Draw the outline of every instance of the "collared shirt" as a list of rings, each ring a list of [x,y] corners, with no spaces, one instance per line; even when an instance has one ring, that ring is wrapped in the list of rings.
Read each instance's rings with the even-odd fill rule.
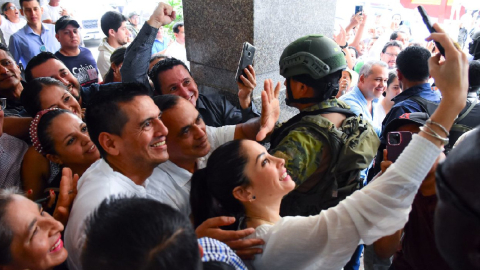
[[[358,115],[363,114],[364,118],[368,120],[373,127],[378,136],[380,136],[381,131],[380,127],[374,122],[374,118],[373,111],[369,111],[367,107],[368,103],[360,89],[355,85],[354,89],[341,97],[339,99],[343,101],[349,105],[351,111]],[[372,109],[378,101],[378,99],[374,99],[372,102]]]
[[[60,49],[60,44],[55,37],[54,24],[42,24],[42,30],[40,35],[34,32],[28,24],[19,30],[10,37],[9,49],[17,63],[22,63],[26,67],[28,63],[32,58],[38,54],[43,51],[48,51],[54,53]]]
[[[248,270],[244,263],[232,249],[222,242],[211,238],[204,237],[197,240],[200,246],[202,246],[203,251],[202,262],[212,262],[216,261],[219,262],[223,262],[234,267],[237,270]]]
[[[178,210],[186,216],[188,217],[191,213],[190,202],[191,181],[192,173],[178,166],[169,160],[168,160],[155,168],[147,188],[148,197],[169,205]],[[208,158],[214,150],[223,144],[234,139],[235,126],[231,125],[217,128],[208,126],[206,128],[207,137],[210,144],[210,150],[207,155],[197,160],[197,168],[201,169],[206,167]]]
[[[65,247],[69,253],[68,262],[69,269],[74,270],[78,270],[82,269],[81,264],[80,257],[85,238],[85,221],[90,214],[98,207],[103,200],[114,196],[137,197],[146,198],[146,187],[148,184],[148,179],[141,185],[137,185],[130,179],[121,173],[114,171],[103,158],[98,160],[87,169],[79,180],[77,186],[77,195],[75,199],[70,213],[69,222],[65,232]]]
[[[21,140],[4,133],[0,135],[0,188],[3,189],[16,186],[16,187],[20,187],[21,185],[20,171],[23,157],[28,148],[27,144]]]
[[[245,263],[253,265],[255,270],[288,269],[309,269],[337,270],[342,268],[350,259],[353,253],[359,244],[371,244],[383,236],[392,234],[403,227],[408,219],[412,203],[420,185],[439,155],[441,150],[430,141],[418,135],[414,135],[412,140],[398,160],[382,175],[362,189],[358,190],[335,206],[321,212],[321,214],[307,217],[283,217],[273,225],[265,224],[256,227],[254,233],[245,238],[262,238],[266,243],[261,246],[263,253],[255,255],[255,259]]]

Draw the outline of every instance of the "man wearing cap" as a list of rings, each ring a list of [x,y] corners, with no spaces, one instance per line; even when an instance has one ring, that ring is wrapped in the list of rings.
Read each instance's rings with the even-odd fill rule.
[[[88,86],[93,83],[98,83],[98,71],[96,62],[90,50],[84,47],[80,47],[81,38],[79,31],[79,23],[68,16],[62,16],[55,24],[55,30],[56,34],[55,36],[60,43],[61,47],[55,54],[67,67],[70,71],[77,79],[81,86]]]
[[[129,31],[131,40],[133,40],[138,34],[140,29],[139,28],[139,23],[140,19],[139,18],[139,14],[135,11],[133,12],[131,12],[128,16],[127,28]]]
[[[54,26],[50,24],[42,24],[41,18],[43,13],[43,11],[38,0],[20,0],[21,14],[27,19],[27,24],[23,28],[19,30],[10,37],[9,48],[16,62],[20,64],[21,62],[25,67],[33,57],[41,52],[49,51],[53,53],[60,49],[60,45],[56,39],[55,40]]]

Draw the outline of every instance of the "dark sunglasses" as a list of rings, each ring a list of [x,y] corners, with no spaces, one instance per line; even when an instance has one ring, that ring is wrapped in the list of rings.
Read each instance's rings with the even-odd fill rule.
[[[437,195],[442,201],[451,202],[453,206],[463,213],[469,216],[474,217],[480,220],[480,214],[468,204],[450,184],[446,181],[444,176],[442,172],[442,163],[439,163],[436,172],[436,179]]]

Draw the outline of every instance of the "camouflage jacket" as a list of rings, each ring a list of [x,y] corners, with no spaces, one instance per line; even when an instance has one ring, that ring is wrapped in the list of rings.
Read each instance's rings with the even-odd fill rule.
[[[298,127],[288,133],[275,148],[270,149],[270,153],[277,157],[285,159],[285,165],[288,172],[291,177],[296,183],[297,188],[302,185],[301,189],[305,191],[314,186],[304,182],[320,169],[324,167],[324,171],[328,168],[330,161],[330,155],[326,152],[330,151],[324,147],[325,141],[324,137],[311,127]],[[302,111],[312,111],[334,107],[339,107],[340,103],[345,109],[350,107],[343,102],[336,99],[330,99],[307,108]]]

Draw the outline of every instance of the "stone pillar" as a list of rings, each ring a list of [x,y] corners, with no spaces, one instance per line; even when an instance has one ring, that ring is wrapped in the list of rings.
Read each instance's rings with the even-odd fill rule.
[[[278,62],[283,49],[290,43],[300,37],[310,34],[322,34],[331,37],[333,33],[336,5],[336,0],[301,1],[297,0],[183,0],[183,8],[185,23],[187,57],[190,62],[192,74],[201,92],[208,93],[220,90],[235,101],[238,88],[234,79],[241,52],[243,42],[247,41],[256,47],[254,66],[257,78],[257,85],[253,95],[255,101],[259,102],[264,80],[270,78],[275,82],[281,82],[283,87],[284,78],[279,75],[279,67]],[[293,115],[296,111],[282,104],[282,111],[281,120],[285,120]],[[281,101],[284,102],[285,89],[282,89]]]

